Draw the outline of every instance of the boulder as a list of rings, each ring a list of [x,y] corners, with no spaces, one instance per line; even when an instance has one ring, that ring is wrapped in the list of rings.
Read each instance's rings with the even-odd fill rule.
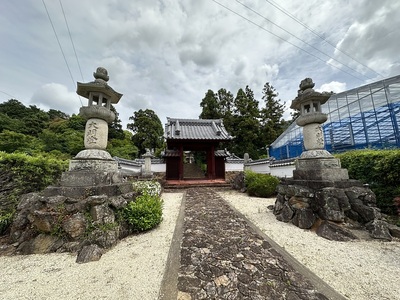
[[[399,238],[400,240],[400,227],[395,225],[389,224],[388,225],[389,232],[392,237]]]
[[[317,229],[316,233],[320,236],[330,240],[339,241],[347,241],[357,239],[357,238],[352,232],[347,229],[332,222],[331,222],[324,220]]]
[[[351,204],[351,209],[357,213],[358,213],[362,223],[367,223],[375,219],[376,217],[376,213],[373,207],[370,207],[363,204],[361,200],[358,200],[358,201]]]
[[[285,222],[287,223],[293,218],[294,212],[291,208],[287,202],[283,205],[283,207],[280,214],[275,217],[280,221]]]
[[[30,217],[32,221],[31,221],[33,225],[38,231],[46,233],[50,233],[52,232],[54,227],[58,225],[57,221],[61,215],[60,213],[51,211],[34,211]]]
[[[54,252],[59,248],[61,247],[63,243],[62,239],[59,238],[55,236],[44,234],[39,234],[38,236],[33,239],[28,240],[24,242],[19,245],[17,251],[22,254],[42,254],[47,253]]]
[[[392,237],[389,231],[389,226],[387,222],[380,220],[374,220],[366,224],[366,228],[369,232],[371,237],[375,239],[379,239],[388,241],[392,241]]]
[[[87,223],[85,216],[81,213],[77,213],[72,216],[64,221],[62,225],[63,230],[72,238],[76,238],[83,235],[86,231]]]
[[[78,263],[85,263],[93,261],[99,261],[103,253],[103,251],[98,245],[94,244],[91,244],[93,245],[84,246],[78,253],[76,261]]]
[[[278,194],[275,202],[274,209],[273,211],[274,215],[279,215],[281,212],[283,208],[283,204],[285,203],[285,198],[282,194]]]
[[[339,200],[336,196],[335,190],[328,189],[324,189],[317,192],[316,195],[316,200],[315,204],[318,206],[313,209],[317,210],[319,215],[321,219],[326,220],[338,222],[343,222],[345,217],[344,212],[341,208],[339,204]]]
[[[232,188],[236,190],[238,190],[242,192],[245,192],[246,190],[244,176],[244,172],[240,172],[233,180],[231,183]]]
[[[296,226],[303,229],[308,229],[312,227],[316,220],[316,217],[312,210],[307,208],[302,208],[304,209],[299,209],[295,211],[295,214],[292,220],[292,223]]]
[[[301,209],[308,208],[310,207],[309,201],[310,203],[310,199],[305,197],[296,196],[292,196],[289,200],[289,205],[293,208],[297,210],[297,209]]]
[[[97,206],[93,206],[90,210],[90,213],[93,220],[96,224],[102,224],[113,223],[115,222],[115,218],[114,211],[106,205],[95,205]]]

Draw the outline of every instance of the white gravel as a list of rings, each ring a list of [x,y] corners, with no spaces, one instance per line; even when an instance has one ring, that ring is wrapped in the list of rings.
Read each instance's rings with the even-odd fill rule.
[[[234,191],[219,192],[219,194],[258,227],[268,236],[338,292],[352,300],[363,300],[368,299],[391,300],[400,299],[400,244],[399,240],[388,242],[373,240],[360,240],[349,242],[337,242],[327,240],[318,236],[312,231],[300,229],[293,225],[277,221],[267,206],[275,203],[275,199],[249,197],[244,194]]]
[[[75,264],[76,256],[69,254],[55,254],[0,257],[0,299],[123,299],[133,299],[150,300],[157,299],[176,222],[182,198],[183,193],[165,193],[161,196],[164,200],[164,210],[163,221],[159,227],[146,233],[126,238],[112,249],[103,255],[100,261],[83,264]]]
[[[127,238],[102,256],[101,261],[84,264],[75,263],[76,256],[68,254],[54,254],[4,257],[0,257],[0,299],[129,299],[152,300],[157,299],[182,198],[183,193],[164,193],[164,219],[159,227],[149,232]],[[300,229],[290,224],[277,221],[271,211],[267,209],[268,205],[274,204],[275,199],[254,198],[235,191],[224,191],[219,194],[255,224],[266,234],[308,268],[341,294],[352,300],[379,299],[400,299],[400,242],[361,241],[347,242],[335,242],[324,239],[309,231]]]

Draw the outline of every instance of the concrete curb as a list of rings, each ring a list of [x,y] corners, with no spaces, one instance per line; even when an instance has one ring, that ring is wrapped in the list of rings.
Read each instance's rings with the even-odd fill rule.
[[[183,229],[185,210],[186,192],[184,192],[181,202],[181,207],[177,219],[176,224],[169,251],[166,266],[163,277],[158,298],[160,300],[168,300],[177,299],[178,295],[177,285],[178,283],[178,274],[180,266],[180,251],[183,234]]]

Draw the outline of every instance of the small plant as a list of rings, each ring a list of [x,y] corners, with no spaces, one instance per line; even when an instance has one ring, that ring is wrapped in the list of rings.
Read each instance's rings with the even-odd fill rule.
[[[271,175],[267,174],[260,174],[250,171],[245,171],[245,184],[247,189],[247,193],[251,196],[263,197],[265,198],[273,196],[276,192],[277,185],[279,184],[279,179]]]
[[[14,214],[12,212],[8,212],[10,213],[0,214],[0,235],[2,235],[7,230],[10,225],[12,221],[13,217]]]
[[[162,220],[162,202],[161,197],[147,194],[145,194],[136,198],[136,201],[128,203],[122,210],[121,216],[130,226],[134,232],[140,232],[148,230],[153,228],[157,226]]]
[[[161,186],[159,182],[155,181],[136,181],[132,183],[133,187],[133,189],[143,195],[146,194],[153,196],[160,196],[161,192]]]

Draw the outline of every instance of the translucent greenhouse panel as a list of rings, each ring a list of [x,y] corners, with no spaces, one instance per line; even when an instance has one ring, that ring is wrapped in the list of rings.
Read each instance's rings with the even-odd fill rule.
[[[388,106],[384,106],[379,108],[376,112],[377,112],[378,125],[380,134],[380,140],[381,138],[382,145],[385,145],[390,146],[387,144],[395,143],[395,130],[393,125],[393,121],[391,117],[389,108]]]
[[[366,112],[370,111],[374,109],[373,102],[372,98],[370,94],[366,95],[364,95],[363,98],[360,98],[360,103],[361,111]]]
[[[347,99],[345,95],[341,95],[343,96],[338,96],[337,99],[337,104],[339,109],[343,107],[347,106]]]
[[[323,112],[329,112],[337,109],[337,97],[336,95],[332,95],[325,104],[322,105],[321,108]]]
[[[382,88],[378,89],[372,90],[373,94],[372,93],[372,97],[374,104],[375,108],[376,108],[388,105],[388,99],[387,101],[385,90]]]
[[[373,146],[372,143],[374,143],[379,142],[380,138],[380,134],[378,125],[375,112],[375,111],[370,110],[372,111],[366,112],[363,114],[365,126],[365,130],[367,134],[367,138],[368,146]]]
[[[360,114],[360,105],[358,99],[357,100],[350,103],[349,102],[348,109],[350,113],[350,117],[351,116]]]
[[[348,106],[346,104],[346,106],[339,108],[339,116],[340,120],[346,119],[350,117]]]
[[[357,148],[363,148],[366,146],[367,142],[366,131],[365,131],[363,119],[361,113],[350,116],[352,117],[351,118],[351,122],[353,137],[354,143]]]
[[[389,102],[395,103],[400,101],[400,83],[395,83],[388,86],[390,87],[387,88],[389,96]]]

